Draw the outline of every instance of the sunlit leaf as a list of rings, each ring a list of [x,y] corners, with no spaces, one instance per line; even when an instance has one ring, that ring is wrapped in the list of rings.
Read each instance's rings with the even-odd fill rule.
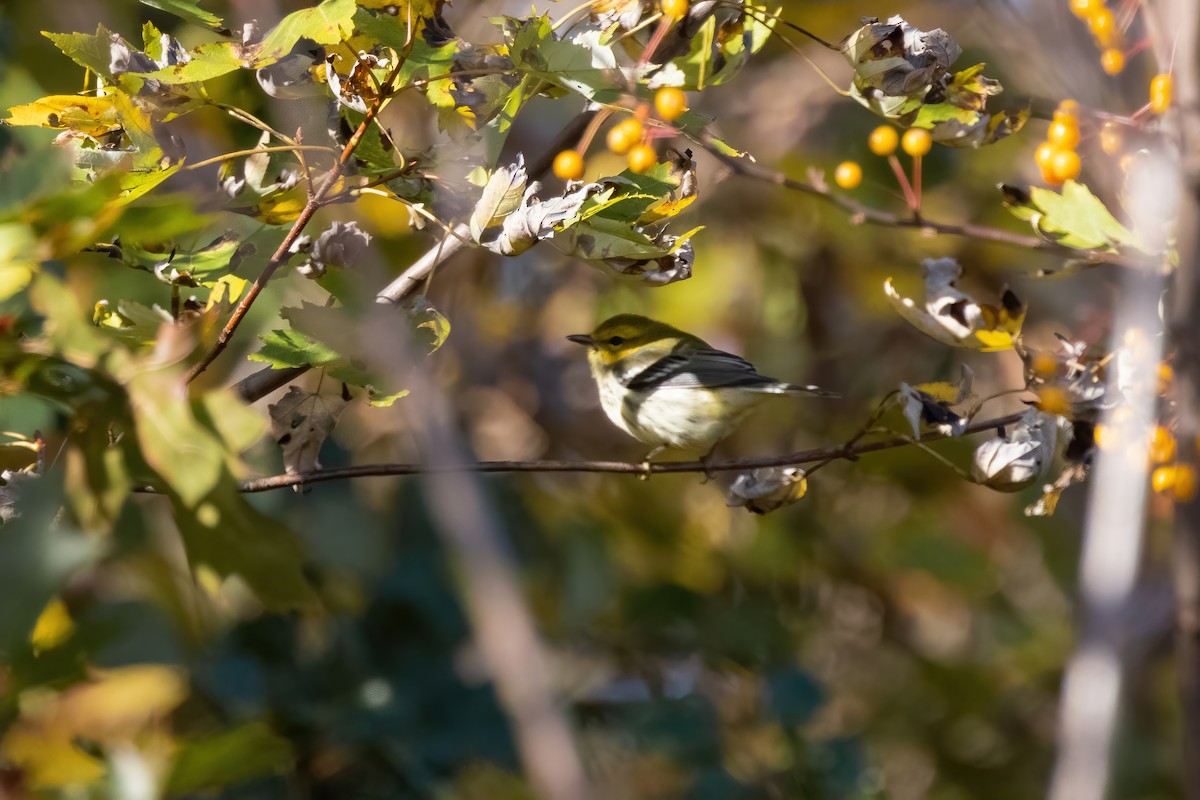
[[[1096,249],[1112,252],[1119,246],[1139,247],[1140,243],[1135,234],[1115,219],[1104,204],[1083,184],[1068,179],[1062,186],[1061,193],[1034,186],[1027,193],[1014,187],[1002,186],[1002,195],[1009,210],[1020,219],[1028,221],[1039,234],[1066,247],[1089,250]]]

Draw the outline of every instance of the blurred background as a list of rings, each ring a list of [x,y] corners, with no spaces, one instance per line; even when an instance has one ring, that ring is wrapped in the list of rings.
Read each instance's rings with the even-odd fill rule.
[[[505,536],[584,762],[604,798],[1019,798],[1043,794],[1054,758],[1059,681],[1074,640],[1072,611],[1085,487],[1069,489],[1053,518],[1024,517],[1038,487],[1010,496],[971,484],[918,449],[904,447],[833,465],[814,476],[804,501],[762,518],[726,505],[722,477],[543,474],[480,476],[487,520]],[[73,577],[60,597],[63,637],[50,651],[17,653],[4,673],[0,796],[138,797],[128,775],[160,775],[173,762],[167,794],[254,798],[518,798],[534,796],[517,759],[511,725],[485,672],[463,607],[463,583],[432,518],[427,481],[376,477],[253,496],[254,505],[298,534],[325,610],[285,615],[264,612],[239,579],[189,572],[169,516],[153,497],[131,502],[109,555]],[[423,407],[439,406],[471,458],[640,460],[646,448],[611,426],[600,409],[582,350],[563,339],[621,311],[658,317],[750,359],[766,374],[837,390],[844,398],[783,400],[765,405],[717,450],[721,457],[770,456],[843,442],[901,382],[954,381],[967,363],[982,397],[1024,385],[1017,354],[950,349],[925,337],[897,316],[881,289],[888,276],[918,292],[921,259],[954,255],[966,268],[965,288],[992,303],[1007,286],[1029,305],[1025,342],[1052,350],[1056,336],[1103,343],[1117,280],[1110,266],[1048,279],[1062,258],[982,241],[865,225],[808,196],[733,175],[705,153],[696,153],[701,196],[680,221],[684,230],[701,224],[692,279],[661,288],[622,282],[541,245],[512,260],[468,250],[437,269],[425,294],[453,325],[445,346],[418,365],[412,393],[387,410],[352,403],[321,453],[324,467],[419,460]],[[834,43],[856,29],[862,16],[902,15],[920,29],[946,28],[964,49],[959,68],[983,61],[1004,86],[997,108],[1050,107],[1065,98],[1123,115],[1137,110],[1156,65],[1146,52],[1110,78],[1086,29],[1063,1],[897,2],[890,6],[796,0],[784,3],[783,17]],[[887,162],[870,154],[866,137],[880,119],[831,89],[812,64],[773,41],[732,81],[691,98],[727,142],[796,179],[855,159],[866,173],[855,200],[901,214],[904,205]],[[1178,797],[1177,705],[1166,618],[1169,505],[1153,506],[1144,607],[1129,625],[1138,635],[1127,727],[1116,748],[1116,797]],[[146,18],[191,46],[200,34],[169,15],[126,0],[66,0],[0,5],[0,97],[3,107],[81,88],[82,72],[37,31],[92,31],[99,22],[135,41]],[[924,163],[925,217],[1025,231],[1000,204],[997,183],[1038,183],[1034,154],[1047,122],[1034,118],[1023,132],[981,150],[935,147]],[[384,200],[323,209],[317,223],[353,218],[376,237],[355,278],[372,295],[438,240]],[[325,299],[306,281],[276,280],[205,381],[228,384],[261,368],[244,360],[284,306]],[[451,182],[470,156],[469,146],[445,139],[423,97],[408,92],[382,118],[402,148],[429,152]],[[110,296],[166,304],[166,287],[83,253],[60,267],[82,309]],[[324,134],[325,104],[267,99],[247,75],[232,75],[223,91],[280,129]],[[253,145],[257,134],[214,110],[199,110],[174,125],[193,161]],[[502,156],[541,154],[582,105],[541,99],[524,108]],[[444,12],[455,33],[472,42],[500,41],[488,17],[528,13],[528,2],[458,2]],[[56,434],[56,412],[28,397],[0,397],[0,429]],[[270,26],[300,3],[216,0],[205,5],[234,28],[250,18]],[[1084,141],[1084,182],[1107,200],[1122,182],[1119,159]],[[781,31],[843,88],[851,77],[844,59],[792,31]],[[174,177],[168,188],[204,199],[216,191],[215,168]],[[281,473],[279,450],[268,438],[248,455],[257,475]],[[935,449],[965,467],[972,443],[952,440]],[[991,417],[1022,409],[1018,394],[986,406]],[[609,176],[622,168],[599,155],[588,171]],[[56,714],[30,714],[53,697]],[[898,412],[882,423],[905,431]],[[556,18],[573,4],[548,5]]]

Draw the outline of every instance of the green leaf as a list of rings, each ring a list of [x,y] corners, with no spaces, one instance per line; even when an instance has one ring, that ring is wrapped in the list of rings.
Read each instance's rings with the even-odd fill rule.
[[[155,344],[161,326],[172,321],[170,315],[157,306],[153,308],[128,300],[117,300],[115,307],[107,300],[101,300],[96,303],[93,315],[93,322],[104,331],[112,333],[133,345],[147,347]]]
[[[772,34],[776,18],[782,9],[769,10],[765,4],[746,3],[749,13],[740,18],[732,18],[718,29],[716,16],[709,16],[691,40],[690,50],[688,54],[671,62],[671,66],[664,68],[664,83],[691,91],[703,90],[706,86],[725,83],[738,74],[753,54],[761,50]]]
[[[324,0],[318,6],[291,13],[265,36],[256,53],[253,65],[258,68],[272,64],[290,53],[297,42],[302,38],[308,38],[321,45],[337,45],[350,36],[353,30],[356,5],[355,0]]]
[[[200,45],[189,53],[192,59],[185,63],[167,67],[146,73],[137,73],[136,77],[144,81],[155,80],[168,85],[182,85],[202,82],[237,70],[246,66],[234,44],[229,42],[208,42]]]
[[[280,522],[262,513],[247,502],[228,473],[222,471],[216,486],[193,506],[183,502],[179,495],[171,494],[175,515],[192,568],[204,563],[223,576],[238,574],[268,608],[278,611],[315,606],[319,602],[304,574],[304,551],[298,538]]]
[[[222,19],[211,13],[199,7],[198,3],[191,0],[140,0],[143,4],[174,15],[186,21],[218,31],[224,31]]]
[[[155,274],[161,281],[187,286],[215,284],[221,277],[236,272],[242,260],[256,251],[254,244],[242,242],[240,235],[232,231],[228,231],[197,250],[182,250],[156,243],[153,250],[145,248],[136,242],[128,243],[123,241],[104,249],[112,255],[119,258],[128,266]]]
[[[219,439],[196,419],[186,398],[177,391],[178,376],[171,371],[141,371],[127,385],[135,423],[137,439],[146,462],[164,481],[185,507],[193,509],[215,488],[225,470],[225,448]]]
[[[587,97],[604,101],[615,100],[619,92],[614,83],[621,78],[616,68],[615,56],[608,47],[606,57],[602,50],[590,49],[574,42],[557,39],[547,15],[535,18],[511,21],[517,26],[508,51],[515,67],[520,71],[533,75],[547,82]],[[604,69],[594,66],[594,52],[598,62],[611,63],[612,67]]]
[[[1015,216],[1029,222],[1039,234],[1065,246],[1078,249],[1115,251],[1117,246],[1141,247],[1135,234],[1115,219],[1104,204],[1083,184],[1068,179],[1064,184],[1060,193],[1034,186],[1028,194],[1006,187],[1005,204]]]
[[[34,275],[39,270],[39,263],[36,257],[37,241],[32,230],[27,225],[19,223],[0,224],[0,301],[6,300],[24,290],[30,283]]]
[[[340,360],[340,354],[292,329],[278,329],[261,336],[263,345],[257,352],[248,356],[249,360],[268,364],[274,369],[282,369],[312,366],[319,366]]]
[[[100,24],[95,34],[75,33],[57,33],[42,31],[42,35],[46,37],[66,55],[78,64],[95,73],[111,79],[110,66],[111,61],[110,50],[112,32]]]
[[[181,743],[167,780],[167,795],[174,796],[221,790],[236,784],[267,775],[287,773],[291,769],[294,759],[291,742],[277,734],[266,722],[256,721],[237,728],[212,735],[205,738]]]
[[[409,305],[409,313],[414,321],[417,332],[426,331],[431,339],[428,345],[430,354],[437,351],[444,343],[450,334],[451,326],[449,320],[443,315],[423,296],[416,296]]]

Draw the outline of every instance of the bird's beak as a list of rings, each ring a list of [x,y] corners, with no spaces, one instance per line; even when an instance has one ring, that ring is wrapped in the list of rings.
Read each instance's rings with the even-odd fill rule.
[[[591,335],[587,334],[573,334],[566,337],[567,340],[577,344],[588,346],[594,345],[595,341]]]

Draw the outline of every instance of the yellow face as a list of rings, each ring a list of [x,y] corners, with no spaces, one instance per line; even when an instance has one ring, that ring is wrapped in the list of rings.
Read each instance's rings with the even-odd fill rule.
[[[639,315],[624,314],[613,317],[600,324],[591,334],[579,334],[566,337],[571,341],[589,346],[589,360],[608,366],[620,361],[634,353],[648,348],[657,351],[669,352],[686,334],[666,324]]]

